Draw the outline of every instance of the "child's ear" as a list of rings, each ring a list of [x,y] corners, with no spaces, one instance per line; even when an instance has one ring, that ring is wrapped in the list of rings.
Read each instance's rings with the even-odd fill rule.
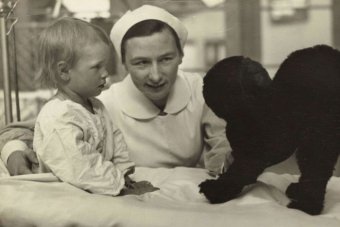
[[[66,82],[70,80],[69,72],[69,68],[68,64],[64,61],[59,61],[61,62],[58,62],[57,66],[58,72],[59,77],[60,75],[60,79]]]

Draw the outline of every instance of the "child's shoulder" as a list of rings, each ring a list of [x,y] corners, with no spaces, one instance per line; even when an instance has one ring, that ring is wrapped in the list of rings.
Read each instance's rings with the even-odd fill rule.
[[[38,117],[55,117],[55,118],[67,116],[76,115],[80,112],[80,105],[69,100],[61,100],[57,98],[54,98],[47,102],[43,107],[40,112]]]

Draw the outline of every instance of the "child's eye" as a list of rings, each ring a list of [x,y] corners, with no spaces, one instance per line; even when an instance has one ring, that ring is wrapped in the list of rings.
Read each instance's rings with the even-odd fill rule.
[[[101,66],[99,65],[95,65],[90,68],[95,69],[97,70],[101,68]]]

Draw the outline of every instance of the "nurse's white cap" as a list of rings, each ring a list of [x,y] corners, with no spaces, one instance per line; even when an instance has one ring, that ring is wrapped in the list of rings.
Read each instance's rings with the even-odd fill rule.
[[[161,8],[154,6],[148,5],[144,5],[132,11],[127,11],[114,25],[112,29],[110,34],[110,38],[116,50],[119,57],[121,58],[121,43],[124,36],[129,29],[134,25],[142,21],[152,19],[161,21],[167,24],[174,29],[177,34],[179,38],[182,50],[186,41],[188,32],[180,20],[165,10]]]

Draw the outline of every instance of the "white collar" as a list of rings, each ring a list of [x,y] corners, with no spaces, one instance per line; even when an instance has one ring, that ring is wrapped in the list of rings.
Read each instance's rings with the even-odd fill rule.
[[[134,84],[129,74],[125,79],[116,86],[117,92],[120,97],[118,97],[122,111],[127,115],[133,118],[140,119],[150,119],[155,117],[159,115],[160,109],[153,104],[149,99],[142,94]],[[180,72],[179,73],[171,90],[165,107],[164,112],[170,114],[175,114],[179,112],[186,107],[189,102],[191,95],[190,88]]]

